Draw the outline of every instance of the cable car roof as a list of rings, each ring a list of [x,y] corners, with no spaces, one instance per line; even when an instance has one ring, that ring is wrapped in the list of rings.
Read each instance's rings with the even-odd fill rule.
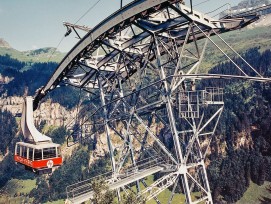
[[[54,147],[60,147],[60,144],[52,143],[47,143],[33,144],[22,142],[17,142],[17,145],[25,146],[30,148],[37,149],[51,148]]]

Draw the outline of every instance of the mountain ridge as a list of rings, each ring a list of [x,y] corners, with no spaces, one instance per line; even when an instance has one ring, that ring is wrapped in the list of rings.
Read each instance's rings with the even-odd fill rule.
[[[46,62],[50,61],[55,62],[60,62],[63,57],[64,57],[66,53],[61,52],[57,50],[53,47],[47,47],[30,50],[22,51],[20,51],[12,47],[4,38],[0,38],[0,55],[8,55],[11,57],[20,61],[27,62]]]

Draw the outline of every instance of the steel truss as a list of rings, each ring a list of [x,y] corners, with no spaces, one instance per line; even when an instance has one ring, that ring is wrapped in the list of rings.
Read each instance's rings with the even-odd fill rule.
[[[35,99],[36,104],[49,92],[59,85],[70,85],[79,88],[96,97],[96,101],[87,108],[82,111],[81,122],[83,132],[80,141],[103,132],[106,137],[113,171],[105,177],[109,184],[110,189],[116,190],[120,200],[120,194],[129,190],[136,191],[138,196],[143,196],[148,200],[153,199],[159,204],[159,194],[166,189],[170,190],[171,194],[168,199],[168,203],[172,202],[177,194],[185,194],[185,203],[212,203],[212,198],[206,170],[205,158],[223,110],[223,89],[216,87],[206,87],[202,90],[196,89],[200,79],[230,79],[234,78],[257,81],[269,81],[243,59],[246,65],[246,69],[241,67],[212,40],[211,36],[216,35],[234,55],[241,56],[222,39],[219,34],[225,32],[241,28],[258,19],[256,15],[238,17],[219,20],[215,20],[199,12],[193,11],[179,0],[162,0],[158,1],[144,0],[138,0],[128,5],[112,15],[90,31],[67,55],[60,64],[49,82],[40,90]],[[222,69],[221,74],[206,74],[201,67],[208,41],[228,59],[238,71],[239,75],[225,75]],[[85,201],[91,197],[90,180],[67,187],[67,194],[70,201],[76,203]],[[157,177],[149,187],[144,179],[154,173]],[[74,30],[77,26],[70,25]]]

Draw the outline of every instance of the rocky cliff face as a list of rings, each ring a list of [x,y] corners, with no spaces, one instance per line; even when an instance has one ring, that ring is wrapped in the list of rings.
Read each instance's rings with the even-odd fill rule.
[[[0,108],[2,111],[5,110],[9,111],[14,115],[18,114],[16,113],[21,113],[22,111],[22,107],[23,99],[22,97],[18,97],[14,96],[15,97],[9,97],[1,98],[0,101]]]
[[[74,123],[73,117],[74,119],[76,115],[76,110],[67,111],[69,110],[67,110],[59,104],[58,103],[54,103],[50,100],[48,100],[42,103],[41,103],[39,108],[34,112],[34,120],[36,124],[36,125],[42,123],[40,122],[45,121],[47,125],[54,126],[59,126],[63,125],[68,127],[72,126]],[[14,116],[22,113],[22,108],[23,98],[14,96],[13,97],[9,97],[3,98],[0,99],[0,109],[3,110],[7,110],[11,112]]]
[[[40,106],[34,113],[34,117],[36,122],[39,123],[42,121],[46,121],[46,124],[52,126],[59,126],[63,125],[68,127],[74,124],[74,120],[73,120],[76,116],[76,110],[67,111],[69,110],[67,110],[59,104],[58,103],[54,103],[50,100],[48,100],[45,102],[40,104]]]
[[[244,130],[240,132],[236,134],[236,135],[234,139],[235,143],[234,145],[235,149],[241,149],[239,148],[248,149],[252,149],[253,147],[253,140],[251,134],[251,130]]]

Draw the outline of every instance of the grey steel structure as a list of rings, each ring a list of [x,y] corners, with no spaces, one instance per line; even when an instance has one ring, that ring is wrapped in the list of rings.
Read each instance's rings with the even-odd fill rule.
[[[104,176],[111,190],[115,189],[120,200],[120,193],[130,190],[136,191],[138,196],[143,196],[148,200],[153,199],[159,204],[159,194],[169,188],[168,204],[177,199],[176,194],[185,194],[185,203],[212,203],[212,199],[205,166],[205,158],[224,106],[223,99],[223,89],[216,87],[206,87],[201,90],[197,90],[197,82],[202,79],[241,79],[266,82],[271,80],[265,78],[245,61],[246,70],[241,67],[212,40],[211,36],[215,35],[236,55],[240,57],[218,34],[242,28],[258,19],[257,15],[253,14],[217,20],[185,6],[183,0],[137,0],[113,14],[92,29],[64,23],[70,29],[81,29],[89,31],[74,47],[61,62],[53,75],[46,85],[39,90],[34,101],[35,108],[43,97],[58,86],[65,85],[71,85],[87,92],[95,98],[95,103],[89,104],[89,108],[81,118],[82,140],[102,133],[106,135],[109,155],[111,159],[112,171]],[[200,67],[208,42],[210,43],[229,60],[238,71],[240,75],[212,74],[205,73]],[[90,184],[91,180],[87,180],[67,187],[67,198],[72,203],[80,203],[90,199],[93,195]],[[154,174],[158,175],[149,186],[144,178]]]

